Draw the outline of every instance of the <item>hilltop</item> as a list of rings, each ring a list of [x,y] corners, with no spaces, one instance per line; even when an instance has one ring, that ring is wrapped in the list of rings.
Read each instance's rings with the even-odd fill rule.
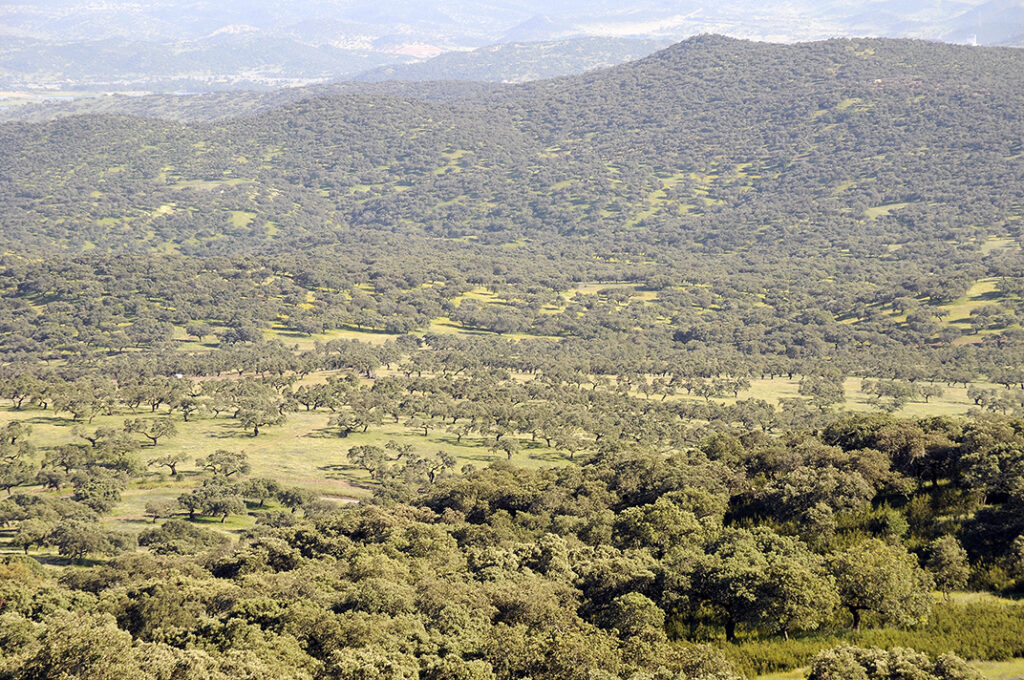
[[[703,35],[629,64],[580,76],[529,84],[454,101],[434,102],[391,95],[353,94],[315,97],[213,125],[184,125],[130,118],[76,117],[37,125],[7,124],[0,159],[8,170],[0,195],[5,207],[3,238],[13,246],[52,249],[174,250],[195,254],[291,249],[369,230],[508,243],[524,237],[592,235],[655,247],[669,239],[694,248],[718,251],[747,248],[755,241],[765,248],[885,246],[930,239],[963,241],[1006,232],[1020,218],[1021,120],[1011,114],[1022,106],[1024,52],[889,40],[839,40],[783,47]],[[230,228],[231,211],[254,214],[244,234]]]

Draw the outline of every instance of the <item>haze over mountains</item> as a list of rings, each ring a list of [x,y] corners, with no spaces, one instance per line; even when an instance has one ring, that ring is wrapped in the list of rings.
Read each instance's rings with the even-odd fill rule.
[[[620,2],[568,0],[554,4],[531,0],[480,3],[468,0],[438,0],[428,3],[400,0],[383,4],[364,0],[302,0],[286,4],[262,0],[240,3],[195,0],[184,4],[159,0],[137,3],[117,2],[89,3],[78,0],[29,0],[0,9],[0,33],[13,37],[66,42],[113,39],[159,42],[204,40],[216,35],[249,33],[292,38],[303,43],[376,50],[413,53],[412,44],[442,50],[471,48],[499,42],[532,41],[584,36],[680,37],[695,33],[717,31],[758,39],[805,40],[855,32],[948,40],[955,31],[982,30],[979,41],[997,42],[1014,37],[1014,26],[1004,25],[1005,35],[997,35],[992,26],[1002,18],[1011,18],[1022,7],[1020,0],[829,0],[825,2],[728,0],[711,5],[691,0],[647,0],[624,5]]]
[[[710,33],[781,42],[822,39],[837,36],[889,36],[992,45],[1024,45],[1024,0],[943,0],[939,2],[883,0],[835,0],[824,3],[734,0],[713,4],[651,0],[624,7],[616,2],[562,2],[555,5],[530,0],[483,3],[464,1],[374,3],[358,0],[222,3],[199,0],[185,4],[161,1],[137,3],[29,0],[0,7],[0,90],[201,91],[305,84],[354,77],[371,70],[370,79],[440,77],[458,55],[410,71],[404,65],[451,52],[457,53],[497,44],[548,42],[591,38],[561,50],[576,57],[555,58],[558,75],[626,61],[693,34]],[[467,73],[484,79],[513,80],[552,75],[549,71],[520,67],[545,57],[544,50],[521,50],[499,56],[513,60],[510,72],[487,70],[494,53],[478,53]],[[623,44],[622,39],[651,41]]]

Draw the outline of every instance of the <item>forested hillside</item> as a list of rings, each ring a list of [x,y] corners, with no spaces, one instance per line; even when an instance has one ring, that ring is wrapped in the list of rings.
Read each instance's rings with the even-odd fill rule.
[[[1018,672],[1024,644],[1024,370],[1024,52],[889,40],[843,40],[783,46],[701,36],[615,69],[517,86],[428,84],[196,102],[184,121],[96,114],[0,125],[0,491],[0,680],[51,678],[509,680],[724,680],[797,669],[812,680],[973,680]]]
[[[11,125],[4,128],[6,238],[49,247],[170,248],[191,253],[224,252],[189,224],[192,210],[204,213],[201,226],[221,232],[224,205],[257,212],[256,228],[273,221],[278,229],[231,240],[233,251],[292,246],[357,227],[450,237],[474,235],[501,242],[547,234],[586,234],[632,242],[661,240],[660,228],[670,228],[685,245],[727,252],[756,243],[783,250],[795,248],[794,229],[808,246],[848,247],[850,239],[882,247],[920,239],[971,238],[977,229],[999,231],[1005,220],[1019,218],[1020,127],[1021,53],[900,41],[836,41],[784,47],[701,36],[644,60],[592,75],[506,89],[503,94],[454,105],[354,96],[313,99],[214,126],[180,126],[128,119],[80,118],[40,126]],[[48,214],[55,194],[78,197],[67,215]],[[280,193],[301,200],[305,220],[270,199]],[[865,219],[873,208],[904,206],[891,220]],[[43,240],[17,230],[39,221],[46,225]],[[161,227],[158,239],[133,223],[149,219]],[[911,223],[925,209],[930,218]]]

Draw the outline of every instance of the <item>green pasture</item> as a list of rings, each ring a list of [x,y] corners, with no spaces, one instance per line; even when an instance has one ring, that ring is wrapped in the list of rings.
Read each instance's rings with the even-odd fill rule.
[[[876,206],[865,209],[864,215],[867,219],[874,220],[880,217],[886,216],[911,204],[907,202],[903,202],[901,203],[893,203]]]
[[[957,324],[966,323],[970,318],[971,311],[985,305],[998,301],[999,296],[996,279],[989,278],[980,280],[973,283],[964,295],[949,303],[937,306],[943,313],[943,322],[950,324]]]
[[[505,456],[483,446],[479,436],[464,437],[462,443],[437,419],[428,435],[391,420],[364,433],[353,433],[344,439],[329,424],[329,411],[301,411],[290,413],[284,425],[264,427],[256,438],[227,416],[194,418],[186,424],[177,413],[171,415],[179,429],[176,435],[155,445],[140,448],[144,461],[179,451],[188,455],[181,480],[170,480],[155,470],[129,492],[116,514],[127,516],[141,513],[142,505],[158,491],[153,485],[195,483],[191,461],[220,449],[246,451],[253,466],[252,475],[270,477],[286,484],[303,486],[329,498],[359,498],[368,494],[371,485],[366,472],[348,464],[346,453],[351,446],[370,444],[381,446],[390,440],[406,443],[423,452],[449,451],[459,462],[459,467],[468,463],[482,467]],[[0,410],[0,425],[17,418],[33,426],[31,439],[42,452],[67,443],[83,443],[73,433],[74,424],[67,414],[30,408],[18,412],[6,406]],[[946,394],[927,403],[913,401],[898,413],[905,416],[950,415],[966,413],[973,405],[963,387],[942,386]],[[739,399],[758,398],[772,403],[799,396],[799,379],[752,379],[750,388],[740,392]],[[512,461],[527,468],[565,464],[565,454],[522,436],[522,449]],[[853,411],[869,411],[875,408],[860,389],[862,378],[851,378],[846,381],[847,401],[842,408]],[[90,424],[80,424],[84,428],[119,427],[127,417],[166,418],[165,411],[154,415],[144,408],[137,413],[122,411],[112,416],[99,416]],[[700,401],[682,391],[667,400]],[[325,375],[308,376],[305,382],[323,381]],[[719,403],[735,403],[735,397],[713,399]]]
[[[263,335],[268,340],[278,340],[289,347],[296,347],[301,351],[313,349],[317,342],[325,343],[334,340],[355,340],[374,345],[380,345],[394,339],[397,335],[372,330],[348,328],[342,329],[332,329],[324,333],[308,335],[290,330],[280,323],[276,323],[269,328],[264,330]]]

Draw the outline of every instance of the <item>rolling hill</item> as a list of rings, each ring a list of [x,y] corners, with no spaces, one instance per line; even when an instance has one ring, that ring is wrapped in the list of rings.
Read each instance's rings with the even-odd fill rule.
[[[721,250],[752,247],[880,247],[925,239],[966,239],[1019,227],[1024,160],[1020,146],[1024,54],[1015,50],[968,48],[908,41],[844,40],[784,46],[706,36],[688,40],[643,60],[592,74],[507,88],[458,101],[435,102],[369,94],[316,97],[214,125],[182,125],[129,118],[79,117],[43,124],[6,124],[1,155],[5,242],[23,248],[173,249],[194,253],[296,248],[310,240],[323,243],[368,230],[504,242],[541,236],[594,237]],[[231,211],[252,212],[255,225],[275,225],[226,239],[222,234]]]

